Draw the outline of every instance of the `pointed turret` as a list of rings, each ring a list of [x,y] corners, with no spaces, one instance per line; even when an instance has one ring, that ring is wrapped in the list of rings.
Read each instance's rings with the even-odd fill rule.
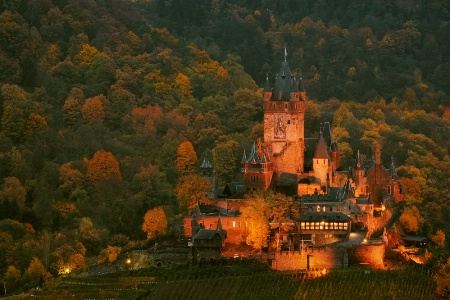
[[[392,155],[391,159],[391,163],[389,171],[390,171],[390,175],[392,179],[396,179],[397,175],[396,172],[396,168],[394,163],[394,159]]]
[[[245,147],[244,150],[243,156],[241,162],[242,163],[246,163],[247,161],[246,152],[245,151]]]
[[[202,169],[212,169],[213,167],[207,156],[205,157],[204,158],[200,167]]]
[[[360,152],[358,149],[357,154],[355,161],[355,164],[353,169],[356,170],[364,170],[364,166],[363,166],[360,154]]]
[[[324,139],[323,134],[321,130],[320,133],[319,138],[318,140],[313,159],[329,159],[329,157],[326,142],[325,137]]]
[[[266,75],[266,80],[264,89],[263,93],[265,102],[266,101],[269,101],[271,99],[272,95],[272,91],[270,85],[270,83],[269,78],[267,73]]]
[[[199,208],[199,204],[197,201],[196,206],[192,215],[192,220],[200,220],[202,219],[201,215],[200,206]]]

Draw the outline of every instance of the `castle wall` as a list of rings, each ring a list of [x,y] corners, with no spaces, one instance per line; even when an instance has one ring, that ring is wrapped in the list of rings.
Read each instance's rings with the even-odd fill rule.
[[[347,248],[341,246],[318,248],[305,249],[305,250],[293,252],[280,252],[275,254],[275,258],[272,262],[272,269],[279,270],[294,270],[321,269],[346,268],[350,266],[361,265],[373,268],[384,268],[385,246],[383,242],[372,244],[367,244],[359,245]]]
[[[326,247],[324,248],[315,248],[304,250],[297,252],[286,252],[276,253],[275,258],[272,262],[272,269],[279,270],[294,270],[311,269],[320,269],[343,268],[348,268],[348,257],[347,250],[342,247]]]
[[[289,143],[283,148],[284,150],[279,153],[272,152],[272,157],[273,167],[277,174],[277,180],[280,185],[297,185],[297,174],[303,171],[303,162],[304,158],[302,148],[303,150],[303,142],[296,142],[294,143]]]
[[[380,243],[365,245],[359,245],[348,248],[348,252],[349,262],[350,265],[364,265],[373,268],[384,268],[385,248],[385,244],[382,242],[378,242]]]

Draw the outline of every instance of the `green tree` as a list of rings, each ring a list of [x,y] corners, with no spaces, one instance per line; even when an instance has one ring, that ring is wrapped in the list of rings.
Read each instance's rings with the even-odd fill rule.
[[[8,266],[8,268],[5,274],[4,275],[4,284],[5,292],[9,293],[12,292],[16,291],[19,287],[20,286],[21,274],[20,270],[19,270],[14,266]]]

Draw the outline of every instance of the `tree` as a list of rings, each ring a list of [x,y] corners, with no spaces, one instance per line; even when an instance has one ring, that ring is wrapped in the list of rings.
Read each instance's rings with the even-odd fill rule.
[[[445,233],[440,229],[438,229],[434,235],[431,235],[431,240],[434,244],[438,246],[443,247],[445,246]]]
[[[219,184],[223,185],[230,181],[234,178],[236,173],[238,172],[238,168],[236,164],[237,159],[235,153],[238,146],[237,142],[233,140],[228,140],[228,141],[216,144],[216,145],[212,150],[214,166],[219,180]]]
[[[197,156],[193,146],[191,142],[185,141],[180,144],[177,150],[177,154],[176,165],[180,176],[192,175],[196,172]]]
[[[31,113],[28,118],[26,126],[25,133],[27,136],[31,136],[37,132],[40,131],[44,130],[48,128],[48,125],[46,119],[42,116],[38,114],[32,113]]]
[[[122,181],[119,164],[117,160],[111,152],[107,152],[103,150],[98,150],[94,155],[91,160],[88,161],[88,168],[86,176],[95,186],[105,181],[118,183]]]
[[[110,264],[116,261],[121,252],[122,248],[121,247],[113,246],[108,245],[106,249],[102,250],[97,263],[101,263],[108,262],[108,264]]]
[[[5,292],[9,292],[7,293],[13,292],[17,290],[19,286],[19,282],[21,278],[21,272],[14,266],[8,266],[8,268],[5,274],[4,275],[4,284]]]
[[[37,257],[34,257],[25,273],[24,272],[25,281],[29,283],[32,286],[38,286],[42,285],[42,283],[52,278],[51,273],[47,272],[45,268],[41,262]]]
[[[69,194],[76,189],[82,187],[84,180],[84,175],[79,170],[75,169],[72,168],[72,163],[67,163],[60,166],[59,173],[60,189],[65,192]]]
[[[167,225],[168,225],[167,219],[164,210],[160,207],[155,207],[154,209],[148,210],[144,217],[144,222],[142,226],[142,230],[147,234],[147,239],[152,239],[166,234]]]
[[[5,177],[5,182],[0,192],[0,196],[11,201],[13,201],[17,203],[21,209],[25,209],[26,207],[26,202],[25,204],[27,192],[20,181],[15,177],[7,177],[6,179]]]
[[[88,124],[92,126],[98,125],[102,125],[105,117],[105,112],[102,101],[101,101],[99,97],[98,96],[96,97],[90,98],[86,99],[86,100],[82,107],[81,112],[83,116],[84,121]]]
[[[176,186],[176,194],[180,209],[185,212],[194,208],[195,208],[196,203],[205,204],[210,204],[211,200],[207,196],[205,191],[211,188],[209,181],[204,178],[197,175],[187,175],[180,178]]]
[[[424,220],[420,214],[419,209],[415,206],[410,206],[412,207],[408,207],[404,208],[403,212],[399,220],[402,227],[406,232],[410,232],[417,233],[424,222]]]
[[[436,283],[436,291],[438,295],[444,298],[448,298],[450,295],[450,258],[448,258],[447,263],[440,268],[438,272],[434,275],[434,279]]]
[[[248,195],[247,200],[247,205],[241,209],[243,219],[247,220],[249,234],[246,239],[246,243],[252,247],[257,250],[261,250],[267,243],[267,239],[270,234],[268,217],[269,217],[270,206],[269,205],[264,198],[264,194],[260,193],[257,193]]]

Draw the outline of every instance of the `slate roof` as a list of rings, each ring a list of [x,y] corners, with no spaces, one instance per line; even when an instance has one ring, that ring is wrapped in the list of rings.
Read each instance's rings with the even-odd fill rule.
[[[211,163],[208,158],[209,157],[204,157],[204,158],[200,167],[200,168],[205,169],[209,169],[213,168],[212,164]]]
[[[318,159],[329,159],[326,141],[324,137],[322,132],[320,132],[320,135],[318,140],[317,143],[313,158]]]

